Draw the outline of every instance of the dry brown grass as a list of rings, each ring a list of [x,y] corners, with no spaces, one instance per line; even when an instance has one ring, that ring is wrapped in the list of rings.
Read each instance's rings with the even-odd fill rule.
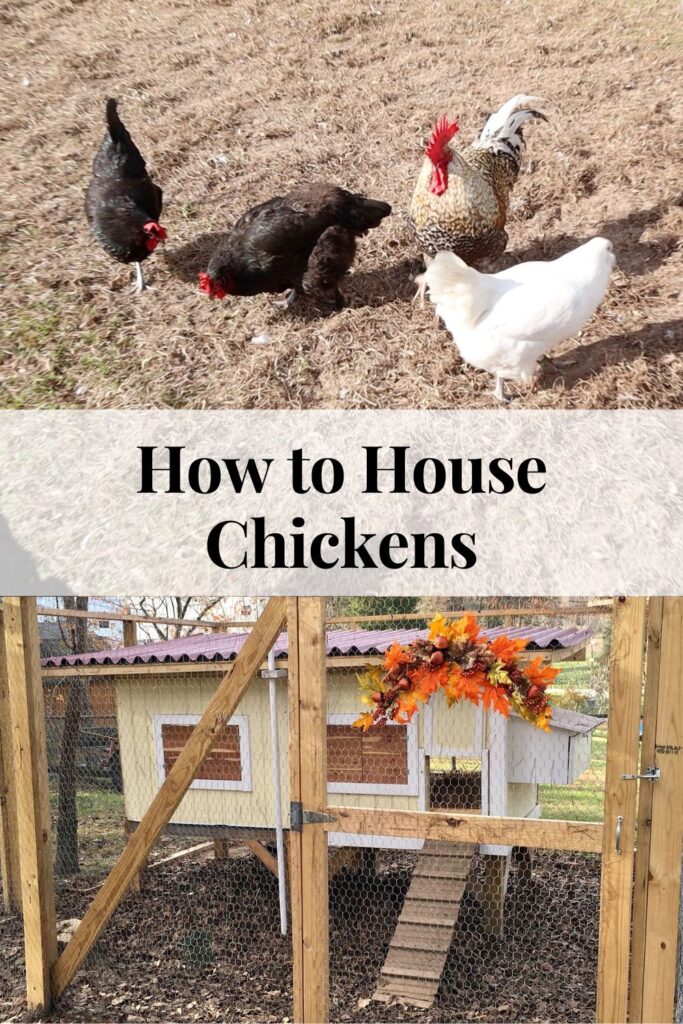
[[[480,127],[486,114],[516,90],[547,97],[552,123],[530,128],[527,168],[515,191],[508,259],[551,257],[599,232],[613,239],[621,270],[601,311],[570,349],[563,371],[545,370],[533,389],[512,386],[519,407],[670,407],[683,405],[681,144],[680,5],[674,1],[598,0],[412,3],[407,0],[244,0],[7,0],[3,12],[0,187],[7,212],[2,226],[4,321],[0,343],[0,405],[16,406],[151,407],[491,407],[489,377],[463,366],[447,332],[411,303],[414,250],[406,227],[406,210],[420,162],[419,144],[433,117],[443,110],[459,117],[464,141]],[[307,306],[282,314],[268,297],[209,303],[190,281],[208,234],[221,233],[244,208],[305,180],[325,178],[394,203],[395,215],[361,245],[356,272],[344,287],[351,306],[332,317]],[[124,117],[165,191],[169,243],[147,265],[155,289],[134,300],[128,270],[109,261],[90,240],[81,207],[91,159],[101,137],[105,96],[118,95]],[[271,341],[259,347],[250,340],[264,331]]]

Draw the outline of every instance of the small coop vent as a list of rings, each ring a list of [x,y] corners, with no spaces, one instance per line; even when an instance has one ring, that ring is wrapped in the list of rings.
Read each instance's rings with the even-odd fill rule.
[[[196,789],[226,789],[251,790],[248,721],[247,716],[238,715],[233,717],[220,731],[212,749],[205,759],[190,788]],[[199,716],[187,715],[155,716],[155,725],[158,775],[161,783],[172,768],[199,720]]]
[[[357,715],[328,715],[327,737],[328,743],[328,791],[333,792],[360,793],[367,792],[404,795],[416,795],[418,782],[417,773],[417,745],[414,724],[409,726],[393,724],[382,729],[365,733],[351,724]]]

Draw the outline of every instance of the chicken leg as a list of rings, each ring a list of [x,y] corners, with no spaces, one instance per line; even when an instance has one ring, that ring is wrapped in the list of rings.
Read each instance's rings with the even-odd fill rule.
[[[137,296],[149,287],[145,281],[141,262],[135,262],[136,270],[136,279],[133,291]]]
[[[497,373],[496,376],[496,385],[493,394],[497,401],[506,404],[510,401],[509,400],[505,393],[505,379],[502,375]]]

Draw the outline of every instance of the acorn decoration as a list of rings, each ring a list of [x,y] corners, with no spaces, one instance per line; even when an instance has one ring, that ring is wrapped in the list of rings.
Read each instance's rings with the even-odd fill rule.
[[[474,616],[466,615],[451,623],[439,614],[430,624],[427,638],[417,638],[407,645],[395,644],[387,650],[383,666],[369,666],[364,674],[358,677],[362,693],[361,700],[372,709],[362,714],[354,724],[365,731],[374,726],[384,726],[389,722],[408,723],[420,705],[426,703],[437,690],[442,689],[449,704],[464,700],[509,717],[511,709],[539,728],[549,731],[552,713],[545,690],[560,671],[544,664],[541,655],[526,664],[519,663],[519,655],[530,641],[502,636],[489,641],[481,632]]]

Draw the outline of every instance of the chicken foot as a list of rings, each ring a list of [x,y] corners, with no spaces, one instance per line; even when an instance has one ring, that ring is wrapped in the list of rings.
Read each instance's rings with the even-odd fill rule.
[[[299,297],[299,291],[295,288],[290,288],[285,293],[284,298],[275,302],[275,306],[280,309],[286,310],[292,307]]]

